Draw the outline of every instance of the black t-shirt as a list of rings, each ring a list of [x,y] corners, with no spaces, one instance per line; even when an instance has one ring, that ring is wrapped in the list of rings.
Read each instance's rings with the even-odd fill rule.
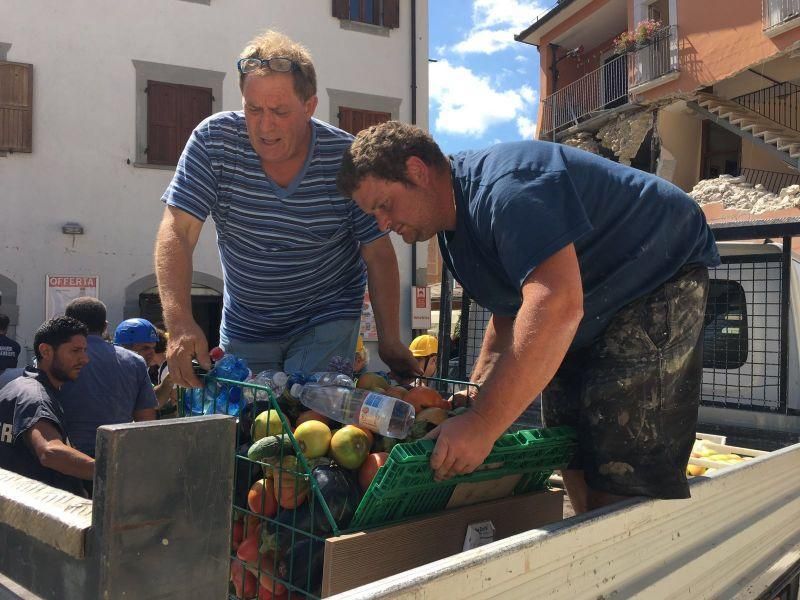
[[[21,347],[17,342],[4,335],[0,335],[0,370],[10,368],[16,368],[18,363],[18,358],[21,352]]]
[[[35,371],[26,371],[24,375],[10,382],[0,390],[0,468],[34,479],[55,487],[77,494],[82,495],[82,483],[79,479],[42,466],[37,458],[24,440],[24,434],[40,420],[48,420],[59,430],[63,442],[68,443],[64,421],[64,412],[57,397],[58,391],[50,383],[45,374]]]

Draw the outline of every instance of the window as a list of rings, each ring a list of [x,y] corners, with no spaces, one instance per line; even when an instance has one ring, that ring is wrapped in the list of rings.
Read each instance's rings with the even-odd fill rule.
[[[0,61],[0,152],[32,152],[32,65],[28,64]]]
[[[391,120],[392,116],[391,113],[356,109],[345,107],[340,107],[338,115],[339,121],[339,128],[352,134],[355,135],[362,130],[368,127]]]
[[[145,151],[148,164],[169,165],[176,165],[183,149],[194,127],[204,119],[212,114],[212,89],[153,81],[148,81],[146,92],[148,97],[147,108],[147,147]]]
[[[134,167],[169,170],[173,169],[193,128],[206,117],[222,110],[224,72],[132,59],[135,72],[135,155],[131,161]]]
[[[399,0],[332,0],[332,6],[333,16],[339,19],[370,24],[390,28],[399,28]]]
[[[704,323],[703,367],[713,369],[738,369],[747,362],[748,352],[748,328],[747,299],[743,288],[737,281],[712,278],[709,282],[709,291]]]

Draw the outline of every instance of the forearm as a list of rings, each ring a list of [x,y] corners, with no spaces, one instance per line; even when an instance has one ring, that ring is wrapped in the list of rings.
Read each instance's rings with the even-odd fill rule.
[[[162,408],[170,403],[172,392],[174,388],[172,381],[168,378],[163,381],[154,387],[154,391],[158,404],[158,408]]]
[[[59,472],[66,475],[76,477],[85,480],[92,480],[94,476],[95,460],[79,451],[65,444],[59,440],[51,440],[45,446],[43,450],[38,457],[41,464],[45,467]]]
[[[512,335],[507,351],[498,354],[482,386],[474,405],[474,410],[484,418],[490,427],[492,436],[499,437],[525,409],[537,394],[541,392],[558,369],[573,339],[582,316],[581,309],[553,292],[547,291],[537,302],[524,302],[513,324]]]
[[[159,291],[165,323],[168,330],[173,329],[176,324],[192,319],[191,308],[191,292],[193,263],[192,259],[193,249],[191,242],[181,235],[171,223],[163,222],[158,233],[155,249],[155,265]]]
[[[513,318],[493,315],[488,322],[479,354],[473,367],[470,379],[473,383],[481,384],[486,380],[500,356],[509,350],[513,337]]]

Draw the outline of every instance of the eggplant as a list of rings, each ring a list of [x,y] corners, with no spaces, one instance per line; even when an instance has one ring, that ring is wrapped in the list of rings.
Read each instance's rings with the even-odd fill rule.
[[[298,531],[324,537],[333,533],[333,528],[322,506],[317,501],[316,496],[312,494],[306,502],[292,510],[282,510],[275,519],[268,520],[263,531],[261,551],[275,550],[282,554],[286,553],[297,541],[298,537],[303,537]],[[312,474],[334,520],[340,529],[347,528],[359,503],[360,489],[352,474],[338,466],[321,465],[312,470]]]
[[[304,537],[293,545],[290,551],[284,556],[282,568],[290,575],[289,582],[302,590],[312,591],[321,584],[323,572],[325,542],[308,537]]]

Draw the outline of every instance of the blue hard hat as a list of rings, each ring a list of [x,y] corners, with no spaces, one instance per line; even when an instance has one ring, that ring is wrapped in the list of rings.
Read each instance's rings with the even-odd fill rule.
[[[121,345],[129,345],[139,343],[154,343],[158,341],[158,336],[155,328],[151,322],[145,319],[139,318],[132,318],[122,322],[116,327],[114,338],[114,343]]]

